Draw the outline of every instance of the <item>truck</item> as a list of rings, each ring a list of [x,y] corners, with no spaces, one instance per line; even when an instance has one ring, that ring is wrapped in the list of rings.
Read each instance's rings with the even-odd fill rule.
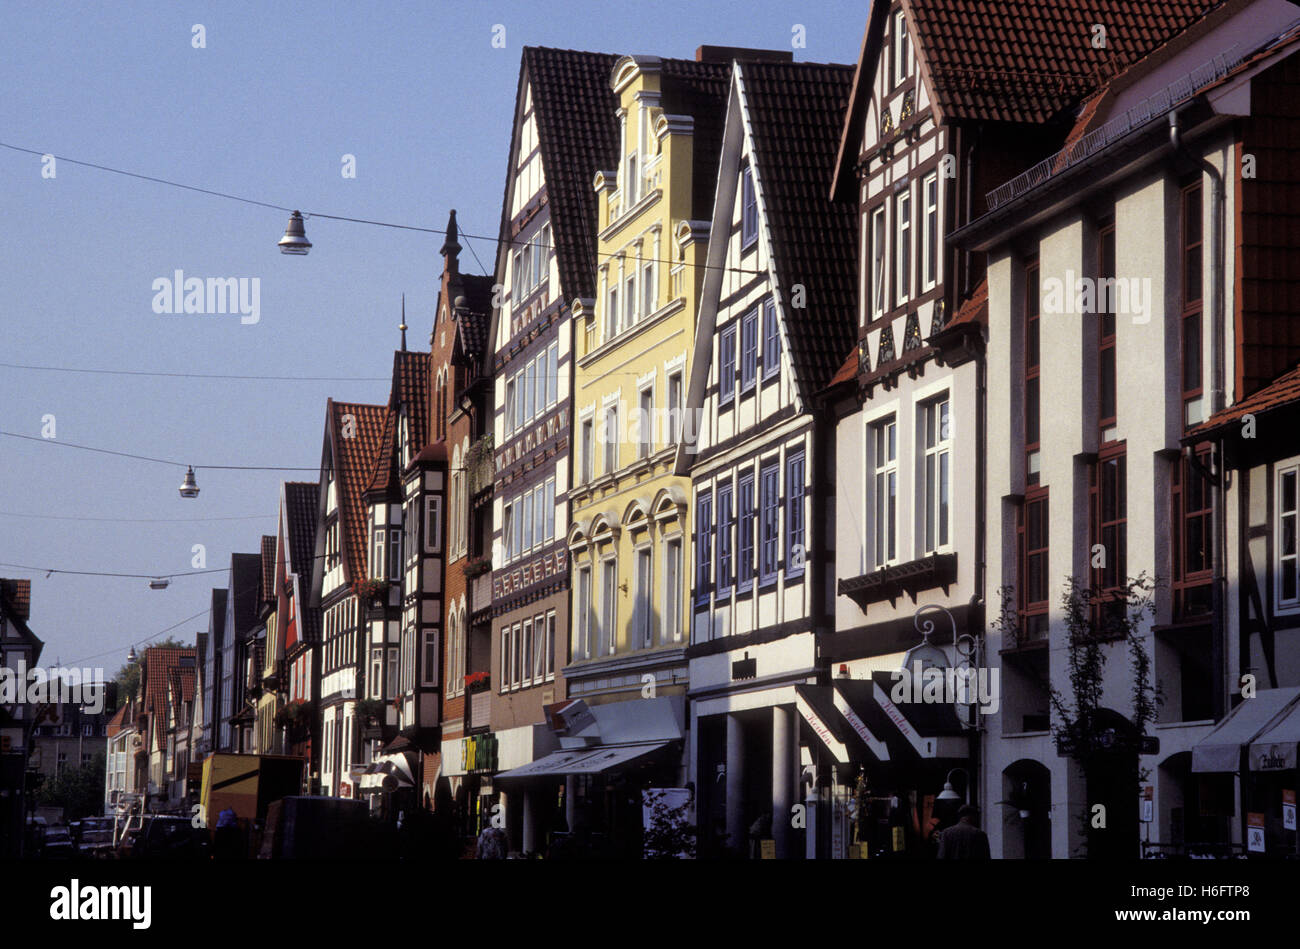
[[[246,828],[253,823],[264,821],[270,802],[301,793],[305,759],[299,756],[238,754],[217,752],[209,755],[203,762],[200,801],[193,816],[199,826],[215,829],[220,813],[229,808]]]
[[[259,859],[360,859],[391,855],[394,844],[386,826],[370,817],[368,805],[363,801],[328,797],[294,795],[271,803],[265,822],[258,851]]]

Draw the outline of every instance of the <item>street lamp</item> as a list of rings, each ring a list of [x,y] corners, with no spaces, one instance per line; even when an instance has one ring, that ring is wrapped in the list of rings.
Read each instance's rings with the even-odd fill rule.
[[[302,255],[307,255],[312,246],[311,242],[306,238],[304,220],[299,210],[293,210],[284,235],[277,244],[283,254]]]
[[[194,498],[198,496],[200,490],[197,485],[195,475],[192,466],[187,466],[187,472],[179,489],[180,496],[183,498]]]
[[[969,793],[970,777],[968,772],[963,768],[954,768],[947,773],[943,789],[936,797],[936,801],[952,801],[963,800],[963,797],[956,792],[951,781],[953,774],[960,772],[966,776],[964,801],[969,804]]]
[[[138,662],[138,656],[132,644],[129,650],[127,661],[128,664],[134,664]]]

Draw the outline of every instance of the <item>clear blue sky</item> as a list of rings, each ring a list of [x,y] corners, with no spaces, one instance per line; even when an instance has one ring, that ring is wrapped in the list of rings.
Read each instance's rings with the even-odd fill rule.
[[[496,234],[521,49],[526,44],[691,58],[698,44],[790,48],[794,23],[807,30],[796,60],[854,62],[870,4],[823,4],[795,11],[787,2],[499,3],[488,4],[111,4],[75,10],[49,4],[0,6],[0,141],[281,205],[340,215],[441,228],[453,206],[464,232]],[[30,365],[232,374],[385,377],[391,370],[402,292],[406,292],[410,348],[426,349],[436,292],[439,236],[316,219],[308,221],[309,257],[281,256],[276,246],[286,214],[59,162],[54,179],[42,179],[40,158],[0,148],[0,362]],[[279,481],[316,478],[313,473],[200,471],[197,502],[178,498],[181,469],[0,436],[0,561],[66,569],[152,574],[190,571],[193,544],[204,544],[208,568],[227,568],[232,551],[256,551],[261,533],[274,533]],[[39,437],[44,415],[54,415],[58,440],[190,463],[317,466],[326,399],[385,402],[387,383],[229,381],[37,372],[0,367],[0,430]],[[0,566],[0,576],[33,578],[32,628],[47,644],[42,664],[83,662],[116,671],[128,646],[207,608],[211,587],[226,585],[222,574],[179,578],[165,591],[151,591],[146,580],[67,576]],[[153,281],[180,269],[188,276],[260,278],[260,322],[244,326],[237,315],[158,315],[153,310]],[[80,518],[233,518],[250,519],[121,524]],[[187,622],[172,634],[190,643],[206,616]],[[488,241],[466,241],[489,267],[494,249]],[[342,155],[356,155],[356,179],[341,177]],[[206,49],[192,47],[192,25],[205,26]],[[505,25],[505,49],[492,47],[494,25]]]

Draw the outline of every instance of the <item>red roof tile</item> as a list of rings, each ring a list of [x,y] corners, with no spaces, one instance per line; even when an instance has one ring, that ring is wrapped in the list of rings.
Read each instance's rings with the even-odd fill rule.
[[[179,666],[180,660],[183,656],[194,657],[196,651],[192,648],[164,647],[151,647],[145,650],[144,661],[144,675],[146,692],[144,703],[144,711],[156,716],[164,714],[167,704],[167,699],[171,670]],[[162,728],[155,728],[156,741],[159,751],[163,746]]]
[[[363,499],[369,477],[373,473],[375,459],[381,448],[381,438],[387,414],[386,406],[338,402],[330,400],[329,404],[335,474],[339,486],[338,497],[342,529],[341,550],[347,584],[354,584],[366,578],[367,511]],[[346,415],[352,417],[352,437],[344,437]]]
[[[17,618],[25,622],[30,618],[31,588],[31,579],[0,579],[0,589],[8,600]]]
[[[950,320],[945,328],[970,324],[988,326],[988,289],[987,280],[982,280],[967,300],[959,306],[957,311],[952,320]]]
[[[1300,364],[1240,402],[1217,413],[1208,420],[1189,430],[1184,437],[1185,442],[1240,422],[1247,414],[1260,414],[1276,409],[1300,403]]]
[[[857,377],[859,366],[859,357],[855,347],[832,377],[827,385],[828,389],[843,383],[849,382]]]

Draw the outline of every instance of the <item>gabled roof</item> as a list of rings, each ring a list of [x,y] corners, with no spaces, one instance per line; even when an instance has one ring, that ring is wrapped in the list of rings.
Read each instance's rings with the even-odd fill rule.
[[[375,459],[381,448],[381,438],[387,414],[386,406],[338,402],[331,399],[328,404],[332,450],[342,533],[340,545],[346,583],[354,584],[366,578],[367,513],[363,499],[369,476],[373,473]],[[344,418],[350,414],[356,422],[353,437],[343,438]]]
[[[403,405],[407,411],[409,437],[414,452],[429,441],[429,352],[397,351],[394,355],[393,381],[390,396],[390,409],[395,411]]]
[[[616,166],[619,143],[615,114],[618,104],[609,82],[616,55],[535,47],[523,48],[519,94],[523,94],[525,79],[530,85],[547,191],[561,290],[566,300],[595,297],[595,268],[597,197],[590,184],[595,171]],[[507,201],[502,221],[502,239],[508,241],[509,209]],[[509,161],[514,162],[513,142]]]
[[[216,653],[223,648],[224,640],[224,627],[227,609],[228,589],[222,588],[213,588],[211,592],[208,639],[210,648]]]
[[[256,625],[259,610],[261,586],[261,553],[233,553],[231,559],[230,582],[227,600],[233,596],[233,643],[241,642],[249,631]],[[223,648],[230,648],[232,641],[224,641]],[[231,670],[222,670],[228,674]]]
[[[1123,70],[1222,5],[1226,0],[993,0],[901,0],[921,78],[929,88],[938,120],[1042,123],[1057,117]],[[878,66],[889,0],[875,0],[862,44],[851,107],[847,114],[833,188],[845,199]],[[1094,47],[1094,24],[1105,27],[1105,47]]]
[[[167,705],[167,698],[172,670],[178,667],[182,657],[187,655],[193,657],[195,650],[191,647],[151,647],[145,650],[144,665],[145,686],[144,711],[156,716],[163,714]],[[161,727],[155,727],[156,744],[160,751],[163,747],[163,736]]]
[[[753,139],[754,161],[764,218],[770,230],[772,262],[783,297],[790,359],[806,406],[838,368],[845,352],[853,347],[857,329],[858,239],[857,207],[849,203],[831,201],[825,187],[835,159],[842,119],[850,94],[853,66],[801,63],[748,62],[739,64],[741,85]],[[791,307],[792,286],[803,285],[806,306]]]
[[[319,499],[319,484],[315,482],[285,482],[283,487],[287,526],[287,556],[286,570],[297,574],[304,579],[305,584],[310,582],[312,563],[314,557],[317,507]]]
[[[463,307],[454,309],[461,354],[468,360],[475,361],[484,356],[489,335],[492,309],[491,302],[494,277],[460,274],[459,280],[465,303]]]

